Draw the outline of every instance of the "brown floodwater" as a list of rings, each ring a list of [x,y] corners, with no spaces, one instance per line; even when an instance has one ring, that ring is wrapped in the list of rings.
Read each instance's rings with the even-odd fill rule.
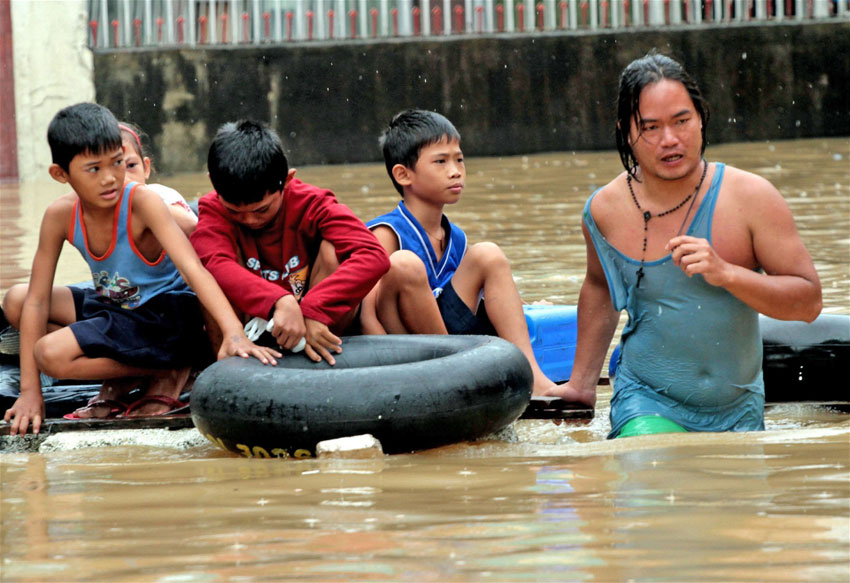
[[[766,432],[731,434],[673,434],[607,441],[609,388],[602,386],[596,418],[584,423],[518,422],[498,439],[370,460],[270,460],[237,458],[207,443],[184,450],[149,446],[118,446],[32,454],[0,454],[1,581],[213,582],[264,581],[850,581],[850,416],[821,408],[789,403],[766,410]],[[620,170],[617,152],[560,152],[513,157],[467,159],[468,178],[462,201],[446,213],[467,232],[471,242],[493,240],[506,250],[524,300],[575,304],[585,270],[579,214],[589,194]],[[772,181],[787,199],[823,282],[825,312],[850,314],[850,139],[839,138],[709,146],[706,157],[756,172]],[[27,278],[42,211],[64,187],[48,183],[0,186],[0,294]],[[363,219],[388,211],[398,199],[381,164],[297,168],[302,180],[330,188]],[[88,271],[74,249],[66,247],[57,274],[58,284],[86,280]],[[190,199],[209,190],[205,175],[159,177]]]

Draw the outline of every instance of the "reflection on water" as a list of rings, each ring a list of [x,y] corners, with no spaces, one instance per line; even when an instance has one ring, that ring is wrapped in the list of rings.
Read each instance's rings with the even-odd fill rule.
[[[557,426],[541,420],[515,423],[513,438],[366,461],[291,461],[238,459],[211,446],[178,452],[148,447],[122,447],[0,457],[3,581],[403,581],[707,581],[847,581],[850,561],[850,424],[846,415],[796,404],[768,409],[766,433],[653,436],[606,442],[608,396],[602,393],[597,417],[589,423]],[[575,304],[584,271],[584,246],[578,217],[589,194],[620,170],[616,152],[568,153],[468,160],[468,184],[461,202],[447,212],[475,240],[497,240],[509,256],[524,299]],[[762,174],[778,186],[791,207],[823,281],[825,311],[850,313],[850,141],[843,139],[710,146],[707,157]],[[42,211],[65,187],[49,183],[3,188],[0,194],[0,293],[27,277]],[[398,201],[381,165],[300,167],[298,177],[333,190],[364,219],[383,213]],[[85,264],[70,247],[63,254],[57,282],[66,283],[87,279]],[[209,189],[205,175],[161,178],[191,199]]]
[[[846,581],[848,537],[848,429],[846,425],[827,429],[740,434],[683,435],[673,441],[660,436],[582,444],[571,448],[539,446],[534,453],[517,452],[500,443],[458,446],[376,460],[257,460],[127,448],[37,455],[6,455],[3,463],[4,581],[288,581],[710,581]]]

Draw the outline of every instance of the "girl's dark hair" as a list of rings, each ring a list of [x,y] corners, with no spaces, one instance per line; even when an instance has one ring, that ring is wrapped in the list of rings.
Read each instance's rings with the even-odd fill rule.
[[[148,143],[148,137],[139,126],[130,122],[123,121],[119,121],[119,128],[122,135],[122,139],[127,136],[137,154],[142,160],[146,157],[146,153],[148,148],[144,145]],[[150,169],[153,174],[155,170],[152,163]]]
[[[647,86],[664,79],[681,82],[687,91],[702,122],[702,136],[701,155],[706,148],[706,132],[710,115],[708,104],[703,97],[695,81],[690,77],[681,64],[669,57],[653,51],[644,56],[631,62],[623,71],[620,77],[617,110],[616,145],[623,165],[628,173],[635,178],[637,163],[629,141],[630,130],[632,120],[640,127],[640,111],[639,104],[641,92]]]
[[[74,157],[83,153],[102,154],[121,147],[121,135],[116,118],[109,109],[94,103],[79,103],[60,110],[53,118],[48,126],[47,135],[53,162],[67,172]]]
[[[147,140],[147,135],[137,125],[130,122],[123,121],[119,121],[119,128],[122,134],[122,138],[126,134],[130,139],[136,152],[140,157],[144,157],[147,148],[143,145]]]
[[[262,200],[268,193],[277,191],[284,187],[289,168],[281,140],[275,132],[261,123],[249,120],[241,120],[224,124],[217,132],[211,144],[208,156],[208,171],[213,186],[218,194],[229,203],[236,205],[250,204]]]
[[[460,134],[453,124],[444,116],[435,112],[416,109],[410,109],[396,114],[379,139],[388,173],[397,191],[403,195],[403,189],[396,181],[392,173],[392,169],[397,163],[409,168],[413,168],[417,162],[421,149],[431,144],[436,143],[444,139],[460,141]]]

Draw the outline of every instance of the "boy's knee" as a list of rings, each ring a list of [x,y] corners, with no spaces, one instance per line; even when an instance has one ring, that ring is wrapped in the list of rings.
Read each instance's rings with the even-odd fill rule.
[[[417,279],[428,278],[428,274],[425,270],[425,265],[413,251],[397,251],[390,256],[390,272],[399,277]]]
[[[508,259],[500,247],[496,244],[492,242],[481,242],[473,245],[469,248],[468,253],[477,263],[490,266],[501,266],[499,265],[509,266]]]
[[[15,328],[20,328],[20,317],[24,300],[26,296],[28,288],[28,284],[16,284],[9,289],[3,299],[2,306],[4,315],[8,322]]]
[[[315,260],[312,267],[309,284],[309,288],[314,287],[337,270],[340,264],[333,244],[326,240],[322,240]]]
[[[38,369],[48,376],[57,377],[62,377],[63,373],[59,364],[60,362],[61,352],[55,344],[47,341],[47,337],[41,337],[35,344],[33,348],[33,356],[36,362]]]
[[[316,262],[324,269],[331,272],[335,270],[339,267],[339,262],[334,245],[330,242],[326,240],[322,240],[320,244]]]
[[[425,266],[421,259],[413,252],[405,250],[400,250],[390,254],[390,270],[385,277],[406,284],[423,284],[427,285],[428,281]]]

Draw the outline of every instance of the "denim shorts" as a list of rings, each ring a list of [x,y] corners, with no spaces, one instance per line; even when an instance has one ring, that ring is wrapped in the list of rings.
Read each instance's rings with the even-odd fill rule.
[[[153,297],[136,309],[126,309],[97,295],[94,289],[69,286],[74,299],[77,321],[69,325],[84,354],[89,358],[104,357],[129,365],[147,368],[168,369],[191,365],[199,366],[209,363],[213,357],[206,333],[198,299],[193,293],[166,293]]]
[[[456,335],[487,335],[496,336],[497,334],[487,314],[483,299],[479,304],[478,312],[474,314],[457,294],[450,281],[438,297],[437,302],[442,318],[449,334]]]

